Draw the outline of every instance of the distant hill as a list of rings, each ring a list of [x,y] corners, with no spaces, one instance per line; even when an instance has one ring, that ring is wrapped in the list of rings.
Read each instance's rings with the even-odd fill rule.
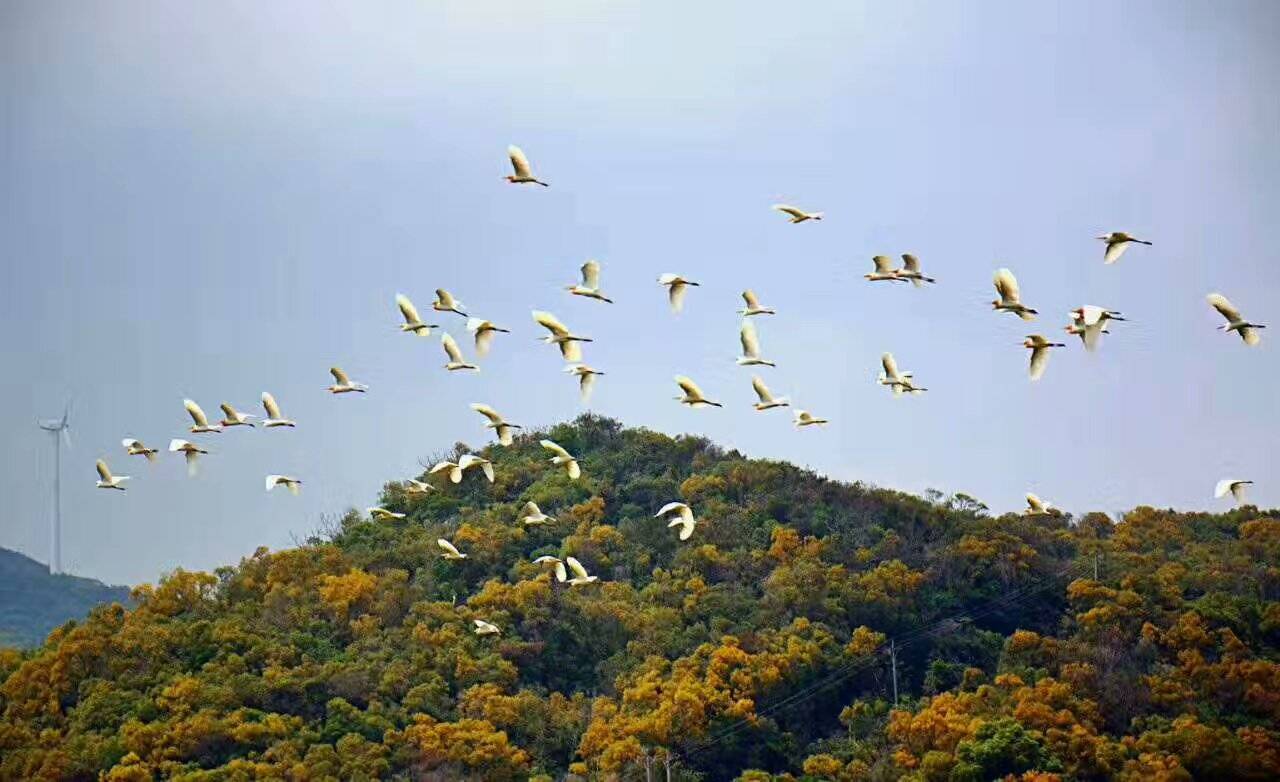
[[[427,474],[435,490],[411,494],[400,480],[386,483],[378,504],[404,517],[378,520],[352,510],[297,548],[256,553],[214,573],[173,572],[135,590],[135,607],[104,606],[24,655],[0,650],[0,780],[98,780],[380,779],[431,782],[887,782],[1280,780],[1280,511],[1247,506],[1212,514],[1138,507],[1113,520],[1102,514],[994,515],[972,495],[929,492],[923,497],[827,478],[785,463],[747,458],[697,437],[673,437],[590,415],[478,451],[494,464],[494,482],[472,468],[458,484]],[[689,503],[698,522],[687,541],[654,514],[673,499]],[[562,583],[541,556],[556,557],[599,577],[594,583]],[[545,435],[578,458],[582,475],[573,481],[538,442]],[[423,444],[424,464],[476,450],[465,443],[434,454]],[[453,543],[467,558],[444,559],[438,537]],[[528,525],[530,501],[551,517]],[[499,630],[479,636],[475,619]]]
[[[18,552],[0,548],[0,646],[32,647],[42,644],[50,631],[71,619],[82,619],[98,604],[114,602],[127,603],[129,598],[128,587],[106,585],[96,580],[68,575],[50,575],[46,566]]]

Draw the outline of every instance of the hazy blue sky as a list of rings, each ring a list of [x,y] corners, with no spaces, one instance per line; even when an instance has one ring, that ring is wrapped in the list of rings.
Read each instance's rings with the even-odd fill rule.
[[[596,339],[586,358],[603,371],[593,408],[632,425],[703,434],[752,455],[792,460],[836,477],[904,489],[972,492],[999,511],[1019,508],[1028,489],[1074,512],[1153,505],[1211,509],[1218,477],[1253,477],[1258,505],[1280,505],[1276,460],[1280,268],[1280,4],[1272,2],[806,2],[598,2],[170,3],[29,1],[0,5],[0,323],[5,335],[0,544],[46,559],[51,452],[35,423],[75,394],[75,446],[64,462],[65,566],[115,583],[153,580],[172,567],[211,568],[315,528],[321,514],[370,505],[383,481],[417,473],[419,460],[460,440],[479,446],[489,438],[466,403],[485,400],[526,426],[555,423],[579,412],[576,390],[552,349],[535,344],[529,309],[545,307]],[[439,343],[397,334],[393,293],[406,291],[425,309],[438,285],[515,333],[499,340],[478,377],[445,373]],[[213,435],[201,477],[189,482],[176,456],[152,466],[121,455],[123,435],[160,447],[185,432],[184,395],[213,411],[223,399],[255,412],[262,390],[272,390],[299,428]],[[781,314],[759,322],[771,388],[834,420],[827,430],[794,432],[788,414],[755,415],[747,370],[735,366],[738,292],[750,285]],[[1093,356],[1074,345],[1054,355],[1041,383],[1027,382],[1021,337],[1032,330],[1059,335],[1067,310],[1087,302],[1130,314]],[[915,252],[940,284],[926,290],[865,284],[871,254]],[[1220,289],[1253,319],[1273,325],[1256,350],[1221,332],[1203,296]],[[989,310],[993,269],[1009,265],[1041,317],[1032,327]],[[932,390],[921,398],[896,400],[874,382],[885,349]],[[613,308],[566,294],[585,258],[600,258]],[[507,186],[505,147],[522,144],[551,189]],[[701,281],[679,319],[670,315],[654,277],[670,270]],[[691,374],[727,409],[690,411],[673,402],[673,374]],[[1106,268],[1095,235],[1115,228],[1154,240]],[[374,388],[368,396],[333,398],[322,392],[334,362]],[[93,489],[98,455],[135,480],[126,494]],[[791,226],[768,208],[779,199],[828,213],[825,222]],[[268,471],[303,477],[302,497],[262,491]]]

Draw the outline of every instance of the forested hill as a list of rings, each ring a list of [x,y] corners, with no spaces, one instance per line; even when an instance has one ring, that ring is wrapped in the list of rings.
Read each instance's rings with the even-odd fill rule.
[[[126,587],[110,586],[95,580],[65,574],[51,575],[46,566],[18,552],[0,548],[0,646],[35,646],[42,643],[51,630],[69,620],[84,618],[93,607],[104,603],[128,601],[129,591]]]
[[[497,467],[494,485],[472,469],[458,486],[429,475],[438,492],[410,496],[399,482],[386,485],[382,505],[408,518],[374,522],[353,513],[304,547],[255,556],[214,574],[174,572],[155,586],[135,589],[136,609],[100,608],[82,625],[56,632],[40,650],[0,655],[0,775],[7,779],[291,779],[554,780],[567,779],[792,779],[1276,779],[1280,770],[1280,521],[1251,507],[1216,515],[1137,508],[1115,523],[1104,516],[994,517],[970,496],[919,497],[825,479],[788,464],[742,458],[695,437],[674,438],[586,415],[575,422],[481,451]],[[570,587],[532,559],[544,554],[576,557],[600,582]],[[676,498],[690,503],[700,523],[684,544],[654,512]],[[573,482],[537,443],[548,435],[580,459],[583,475]],[[557,520],[542,527],[517,521],[528,499]],[[450,539],[468,558],[446,561],[435,539]],[[477,636],[472,619],[491,621],[501,634]]]

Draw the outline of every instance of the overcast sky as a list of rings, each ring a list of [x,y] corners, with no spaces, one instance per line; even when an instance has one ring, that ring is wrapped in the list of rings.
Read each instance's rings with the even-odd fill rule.
[[[1018,509],[1028,489],[1075,513],[1152,505],[1224,509],[1210,494],[1218,477],[1254,478],[1258,505],[1280,505],[1276,387],[1280,308],[1280,5],[1273,2],[807,2],[582,2],[182,3],[28,1],[0,5],[0,314],[7,376],[0,388],[0,544],[46,560],[52,447],[33,419],[56,415],[74,395],[74,448],[63,458],[66,569],[120,584],[148,581],[175,567],[209,569],[315,529],[321,515],[371,504],[383,482],[417,473],[419,461],[461,440],[480,447],[489,437],[466,403],[484,400],[524,425],[554,424],[580,411],[576,393],[553,349],[535,343],[530,308],[548,309],[594,339],[586,359],[603,371],[592,409],[668,433],[697,432],[751,455],[791,460],[835,477],[908,490],[968,491],[1000,511]],[[445,373],[439,343],[397,334],[393,294],[404,290],[425,310],[438,286],[515,333],[500,336],[478,376]],[[198,480],[168,453],[154,466],[121,454],[124,435],[161,447],[185,432],[184,395],[213,412],[224,399],[255,413],[260,392],[271,389],[298,429],[215,434]],[[787,413],[755,414],[748,370],[736,367],[739,292],[750,285],[780,314],[758,320],[772,390],[833,421],[825,430],[794,431]],[[1067,310],[1088,303],[1128,314],[1093,356],[1075,344],[1053,355],[1043,381],[1028,383],[1021,338],[1032,330],[1060,336]],[[922,290],[863,282],[872,254],[916,253],[939,284]],[[1223,332],[1203,297],[1218,289],[1269,330],[1255,350]],[[1041,318],[1030,325],[990,310],[992,272],[1008,265]],[[931,391],[897,400],[874,382],[885,349]],[[600,258],[612,308],[565,293],[586,258]],[[507,144],[522,144],[550,189],[505,185]],[[690,374],[727,408],[690,411],[673,402],[673,374]],[[669,315],[655,276],[670,270],[700,281],[679,318]],[[1097,233],[1123,229],[1156,242],[1104,267]],[[373,387],[368,396],[332,398],[322,391],[334,362]],[[96,457],[135,477],[126,493],[94,490]],[[788,224],[768,206],[781,200],[827,213],[822,223]],[[302,497],[262,490],[268,471],[303,477]],[[439,318],[461,338],[462,319]]]

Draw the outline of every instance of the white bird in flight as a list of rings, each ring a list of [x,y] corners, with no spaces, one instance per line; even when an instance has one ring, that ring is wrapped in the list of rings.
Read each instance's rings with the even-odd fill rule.
[[[554,522],[555,518],[542,512],[538,505],[534,501],[529,501],[523,506],[519,520],[523,525],[539,525]]]
[[[96,460],[96,468],[99,479],[96,484],[96,487],[102,489],[113,489],[125,491],[126,487],[121,484],[126,481],[131,480],[130,476],[114,476],[110,471],[106,462],[102,459]]]
[[[888,256],[882,255],[877,255],[872,257],[874,272],[864,275],[864,278],[869,281],[880,281],[901,282],[906,281],[899,274],[897,270],[892,267],[892,261]]]
[[[743,355],[736,359],[736,363],[741,366],[755,366],[759,365],[772,367],[776,367],[776,363],[763,359],[760,355],[760,351],[758,335],[752,320],[743,319],[740,330],[740,339]]]
[[[575,557],[569,556],[565,558],[565,563],[575,576],[566,582],[572,586],[579,586],[589,584],[597,581],[598,577],[589,574],[581,563]]]
[[[295,496],[299,495],[300,491],[301,480],[297,478],[289,476],[272,474],[265,477],[265,490],[269,492],[277,485],[284,485],[288,491]]]
[[[219,406],[225,417],[220,421],[220,425],[227,428],[238,426],[247,426],[254,429],[255,425],[249,420],[258,417],[250,414],[241,413],[228,403],[224,402]]]
[[[549,555],[543,555],[533,560],[533,564],[546,565],[550,564],[555,566],[553,568],[557,581],[564,583],[567,579],[567,572],[563,562],[557,557]]]
[[[580,477],[581,471],[577,459],[561,446],[550,439],[543,439],[539,442],[543,448],[555,454],[550,460],[555,466],[565,466],[569,479],[574,480]]]
[[[126,453],[130,455],[139,455],[143,456],[149,461],[154,462],[156,458],[157,449],[147,448],[141,441],[131,438],[126,438],[122,440],[122,446],[126,449]]]
[[[613,303],[612,299],[608,298],[599,289],[600,263],[595,260],[588,260],[580,268],[582,280],[580,284],[575,284],[565,287],[571,294],[594,299],[608,303]]]
[[[451,312],[467,318],[467,313],[462,309],[463,305],[452,296],[447,290],[441,288],[436,290],[436,298],[432,304],[433,311],[442,312]]]
[[[218,424],[210,424],[202,408],[194,401],[190,399],[184,399],[184,406],[193,421],[193,425],[189,431],[196,434],[205,433],[221,433],[223,427]]]
[[[496,635],[501,633],[500,628],[493,624],[481,619],[473,619],[474,628],[474,633],[479,636]]]
[[[1229,493],[1238,505],[1244,503],[1244,490],[1245,486],[1253,483],[1253,480],[1247,480],[1230,478],[1221,480],[1216,484],[1214,494],[1215,498],[1221,499]]]
[[[198,457],[201,455],[208,455],[207,451],[201,449],[195,444],[185,440],[175,438],[170,441],[168,449],[171,452],[182,452],[184,455],[187,466],[188,477],[196,476],[198,464]]]
[[[1013,313],[1019,316],[1023,321],[1033,320],[1037,312],[1021,303],[1017,280],[1009,269],[1002,268],[997,270],[994,276],[994,286],[1000,298],[991,302],[993,310]]]
[[[483,357],[487,355],[493,340],[497,333],[509,333],[508,329],[499,327],[489,320],[472,317],[467,319],[466,329],[474,334],[474,342],[477,355]]]
[[[397,512],[393,512],[380,506],[366,508],[366,511],[372,519],[384,521],[404,519],[406,514]]]
[[[521,425],[507,422],[500,413],[490,406],[482,403],[472,403],[469,407],[489,420],[485,428],[494,429],[500,444],[504,446],[510,446],[513,441],[513,429],[522,429]]]
[[[509,145],[508,150],[508,155],[515,174],[504,177],[507,182],[515,184],[537,184],[548,188],[548,183],[539,180],[534,176],[529,162],[523,151],[515,145]]]
[[[829,423],[828,419],[818,418],[812,415],[809,411],[797,409],[793,413],[795,426],[799,428],[807,426],[820,425],[824,425]]]
[[[353,382],[340,367],[334,366],[329,370],[334,379],[334,383],[325,389],[332,394],[340,394],[353,392],[364,393],[368,391],[368,386],[360,383]]]
[[[772,205],[772,209],[790,217],[789,222],[794,224],[812,220],[823,220],[823,212],[809,213],[791,205],[783,204]]]
[[[426,337],[430,336],[431,329],[438,327],[437,324],[427,324],[422,321],[416,307],[408,297],[398,292],[395,298],[396,303],[402,314],[404,321],[399,327],[402,332],[413,333],[421,337]]]
[[[1097,349],[1102,333],[1111,333],[1106,330],[1106,322],[1112,320],[1121,321],[1126,320],[1117,312],[1093,305],[1086,305],[1070,311],[1069,316],[1072,320],[1073,333],[1077,333],[1081,338],[1087,350],[1092,351]]]
[[[406,480],[404,488],[405,494],[418,495],[424,495],[437,490],[434,486],[429,483],[419,480],[410,478]]]
[[[445,370],[452,371],[469,370],[479,372],[479,367],[474,364],[466,362],[457,343],[451,335],[446,332],[442,333],[442,346],[449,360],[444,366]]]
[[[693,533],[697,522],[690,506],[682,502],[671,502],[663,506],[655,515],[656,519],[672,514],[676,514],[674,518],[669,522],[668,527],[680,526],[679,540],[684,541],[689,539]]]
[[[268,392],[263,392],[261,399],[264,409],[266,413],[266,417],[263,421],[264,428],[285,427],[295,427],[297,423],[284,417],[273,395]]]
[[[463,476],[463,472],[459,465],[455,462],[447,460],[443,460],[431,467],[428,473],[433,475],[440,474],[446,474],[452,483],[457,484],[461,482]]]
[[[686,279],[677,274],[671,273],[664,273],[658,277],[658,283],[668,288],[668,295],[670,307],[673,312],[678,313],[682,310],[685,297],[689,286],[700,286],[700,283]]]
[[[1104,258],[1104,263],[1109,265],[1117,261],[1132,243],[1151,245],[1152,242],[1139,239],[1124,232],[1117,231],[1095,237],[1106,243]]]
[[[566,362],[579,363],[583,360],[580,343],[593,341],[591,338],[575,335],[560,321],[552,314],[548,312],[533,310],[532,315],[534,321],[548,330],[549,334],[541,338],[545,344],[557,344]]]
[[[1047,516],[1052,515],[1051,510],[1052,504],[1046,501],[1041,500],[1038,496],[1032,493],[1027,493],[1025,497],[1028,507],[1024,510],[1022,515],[1029,517]]]
[[[1227,323],[1217,328],[1226,332],[1234,331],[1238,333],[1247,346],[1257,346],[1261,340],[1257,329],[1267,328],[1265,325],[1248,322],[1241,314],[1221,293],[1212,293],[1207,296],[1208,303],[1226,319]]]
[[[563,371],[575,375],[579,380],[580,396],[582,403],[587,403],[593,390],[596,376],[605,375],[606,373],[598,371],[585,364],[580,363],[576,363],[565,367]]]
[[[1029,378],[1033,381],[1040,380],[1045,370],[1051,348],[1060,347],[1065,347],[1065,343],[1050,343],[1044,336],[1037,334],[1027,335],[1022,346],[1030,350]]]
[[[707,399],[699,387],[690,378],[683,376],[675,376],[675,382],[683,392],[682,396],[675,397],[676,400],[691,407],[708,406],[723,407],[722,403]]]
[[[920,269],[919,259],[914,254],[902,254],[903,263],[903,267],[897,271],[897,276],[902,279],[910,280],[915,287],[922,287],[922,283],[936,283],[936,279],[923,275]]]
[[[495,480],[495,474],[494,467],[491,461],[475,454],[464,454],[459,458],[458,465],[459,470],[463,473],[474,467],[480,467],[487,480],[492,484]]]
[[[748,317],[758,315],[772,315],[777,313],[774,309],[768,308],[762,306],[753,290],[749,289],[742,292],[742,297],[746,305],[744,309],[738,311],[738,314]]]
[[[451,542],[443,538],[437,538],[437,545],[444,551],[443,558],[450,560],[461,560],[467,558],[468,555],[460,552]]]
[[[882,371],[877,380],[879,384],[890,386],[894,396],[898,396],[905,392],[917,394],[928,390],[914,385],[912,372],[899,372],[894,356],[887,352],[882,355]]]
[[[785,407],[790,405],[789,399],[785,397],[774,397],[763,381],[759,376],[752,376],[752,385],[755,392],[759,399],[759,401],[753,405],[755,410],[762,411],[781,407]]]

